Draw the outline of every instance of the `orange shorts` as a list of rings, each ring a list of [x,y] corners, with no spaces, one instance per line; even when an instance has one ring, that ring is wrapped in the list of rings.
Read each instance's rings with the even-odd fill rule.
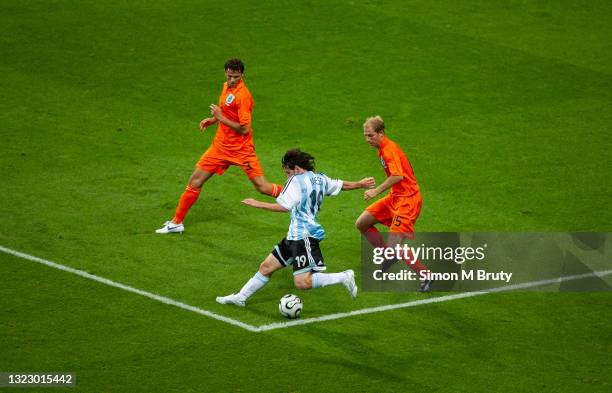
[[[254,149],[251,149],[245,152],[241,151],[233,153],[226,152],[217,148],[213,143],[201,157],[196,166],[204,171],[221,175],[232,165],[241,167],[249,179],[264,175],[264,173]]]
[[[411,196],[400,196],[388,195],[367,207],[366,210],[376,218],[382,224],[390,228],[390,232],[401,233],[405,236],[412,239],[413,237],[415,223],[420,213],[422,202],[422,197],[419,191]]]

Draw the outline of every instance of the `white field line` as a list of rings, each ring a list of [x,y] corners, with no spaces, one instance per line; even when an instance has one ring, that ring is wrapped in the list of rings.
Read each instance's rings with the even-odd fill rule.
[[[212,318],[254,332],[261,332],[324,321],[333,320],[355,316],[417,306],[426,304],[435,303],[483,295],[491,293],[523,289],[594,277],[602,277],[612,274],[612,270],[593,272],[544,280],[535,281],[477,291],[435,297],[403,303],[367,308],[347,312],[331,314],[319,317],[301,319],[278,323],[255,326],[202,309],[162,296],[135,288],[76,269],[0,246],[0,251],[21,258],[46,265],[50,267],[69,272],[94,281],[131,292],[157,301]]]
[[[325,315],[320,317],[300,319],[279,323],[275,323],[259,326],[257,331],[266,331],[313,323],[338,319],[361,315],[417,306],[426,304],[442,302],[458,299],[484,295],[490,293],[516,290],[561,283],[567,281],[578,280],[593,277],[603,277],[612,274],[612,270],[606,270],[556,278],[523,283],[477,291],[435,297],[403,303],[374,307],[361,309],[347,312]]]
[[[174,300],[173,299],[142,290],[82,271],[47,260],[0,246],[0,251],[21,258],[42,264],[50,267],[68,272],[110,286],[114,287],[146,297],[157,301],[212,318],[254,332],[258,332],[259,328],[228,317],[223,316],[209,311]]]

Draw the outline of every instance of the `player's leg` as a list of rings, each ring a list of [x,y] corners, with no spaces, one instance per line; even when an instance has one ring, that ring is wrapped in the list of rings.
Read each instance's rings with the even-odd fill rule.
[[[182,222],[185,216],[192,206],[197,200],[200,194],[203,184],[215,174],[221,175],[226,171],[230,164],[227,160],[225,155],[212,144],[200,158],[196,165],[196,167],[189,179],[188,185],[179,200],[175,215],[172,220],[165,223],[163,227],[155,232],[163,234],[175,232],[183,232],[184,228]]]
[[[409,250],[407,258],[402,259],[406,266],[410,268],[416,273],[420,280],[419,292],[427,292],[432,282],[425,273],[429,270],[422,262],[415,257],[411,250]],[[387,247],[394,248],[399,244],[403,244],[406,240],[410,238],[408,235],[412,234],[412,225],[411,227],[402,229],[404,232],[390,232],[388,238]],[[381,270],[384,272],[389,270],[391,266],[397,262],[397,259],[385,260],[381,266]]]
[[[272,183],[267,180],[264,176],[258,176],[250,179],[255,188],[259,193],[271,196],[275,198],[279,196],[282,191],[283,187],[281,185]]]
[[[295,260],[293,263],[294,271],[294,284],[299,289],[306,290],[312,288],[318,288],[331,285],[342,284],[346,287],[351,296],[355,298],[357,294],[357,287],[353,270],[347,270],[343,272],[335,273],[322,273],[326,268],[323,259],[318,240],[313,238],[307,238],[296,243]]]
[[[177,224],[183,222],[184,218],[191,207],[197,200],[201,191],[202,187],[206,181],[207,181],[215,174],[196,167],[195,170],[190,177],[185,191],[181,196],[175,215],[172,221]]]
[[[377,247],[386,247],[384,240],[375,225],[381,222],[375,217],[367,210],[364,210],[361,214],[356,221],[355,226],[360,232],[368,241],[372,246]]]
[[[402,238],[396,234],[390,232],[386,241],[376,227],[375,224],[380,223],[393,229],[393,222],[394,216],[391,208],[386,201],[383,199],[372,205],[360,215],[356,222],[356,227],[361,233],[364,238],[375,248],[393,248],[402,241]],[[395,257],[394,259],[385,260],[381,266],[382,271],[385,272],[394,264],[398,261]],[[373,213],[377,215],[375,217]]]
[[[198,167],[196,167],[189,180],[185,190],[180,197],[175,214],[172,220],[166,222],[162,228],[156,230],[156,233],[162,234],[175,233],[182,233],[184,229],[183,221],[185,216],[192,206],[197,200],[200,194],[203,184],[212,177],[214,173],[206,171]]]
[[[373,247],[380,248],[394,248],[397,244],[401,244],[404,239],[404,232],[413,232],[413,225],[416,218],[409,207],[405,207],[398,212],[393,199],[388,196],[369,206],[358,218],[356,222],[356,227]],[[386,242],[374,224],[380,223],[390,228],[388,239]],[[381,267],[382,271],[387,271],[393,264],[397,262],[397,259],[391,259],[384,262]],[[418,260],[413,263],[406,262],[406,264],[412,268],[419,271],[424,267]]]
[[[261,264],[257,273],[245,283],[241,290],[237,293],[222,297],[217,297],[216,301],[221,304],[234,304],[243,307],[246,305],[246,301],[256,292],[265,286],[269,281],[271,275],[276,271],[284,267],[276,258],[273,254],[269,254]]]
[[[390,196],[386,196],[367,207],[357,219],[355,225],[360,232],[371,245],[376,248],[382,247],[386,247],[385,241],[375,225],[379,223],[388,227],[390,227],[392,223],[393,213],[392,202]]]
[[[313,288],[320,288],[332,285],[343,284],[353,299],[357,297],[358,288],[355,281],[354,271],[350,269],[345,271],[337,273],[308,272],[294,276],[294,284],[299,289],[305,290]]]
[[[257,273],[243,286],[239,292],[223,297],[217,297],[216,301],[221,304],[232,304],[244,307],[248,298],[267,284],[271,276],[274,272],[287,266],[293,259],[290,244],[286,239],[283,239],[265,259],[260,265]]]
[[[319,288],[339,284],[350,281],[349,272],[353,272],[351,269],[344,272],[334,273],[308,272],[302,273],[294,276],[294,283],[297,289],[306,290],[313,288]],[[353,280],[354,278],[354,272],[353,274]]]
[[[398,244],[414,239],[414,227],[422,206],[422,196],[418,193],[410,197],[403,198],[401,202],[397,204],[390,228],[390,234],[389,242],[393,247]],[[423,273],[428,271],[428,268],[410,252],[408,258],[404,259],[404,263],[414,271],[421,279],[420,292],[427,292],[432,281],[426,277]]]
[[[258,158],[254,151],[253,151],[243,156],[240,162],[240,166],[259,193],[271,196],[275,198],[279,196],[283,188],[281,185],[272,183],[265,178],[264,173]]]

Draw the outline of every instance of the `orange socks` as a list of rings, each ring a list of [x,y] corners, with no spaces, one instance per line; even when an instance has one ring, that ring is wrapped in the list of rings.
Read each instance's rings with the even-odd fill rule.
[[[173,221],[178,224],[182,223],[186,215],[192,206],[197,200],[201,191],[201,188],[193,188],[188,185],[180,198]],[[277,184],[272,184],[272,189],[270,195],[274,197],[278,197],[282,191],[283,187]]]
[[[372,226],[372,227],[368,228],[367,231],[362,233],[366,238],[371,245],[375,247],[387,247],[384,240],[382,236],[376,227]]]
[[[198,189],[187,186],[180,198],[174,218],[174,222],[178,224],[182,223],[185,216],[191,207],[197,200],[202,189]]]
[[[365,232],[363,234],[371,245],[375,247],[387,247],[382,236],[376,227],[372,226]],[[423,270],[427,270],[427,268],[420,260],[416,260],[414,264],[410,261],[415,258],[411,251],[410,253],[410,258],[404,261],[407,267],[409,267],[413,270],[418,274]]]
[[[410,263],[412,262],[408,260],[404,260],[405,264],[418,274],[420,278],[420,272],[424,270],[428,270],[426,266],[419,260],[416,260],[414,264]]]

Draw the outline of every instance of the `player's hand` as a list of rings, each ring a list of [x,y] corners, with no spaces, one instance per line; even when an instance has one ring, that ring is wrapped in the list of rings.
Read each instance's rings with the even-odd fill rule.
[[[369,177],[362,179],[359,183],[361,187],[362,188],[369,189],[374,188],[375,184],[375,179],[372,177]]]
[[[364,200],[367,201],[371,199],[376,197],[378,194],[376,190],[377,189],[370,189],[364,192]]]
[[[221,115],[222,117],[221,110],[217,105],[213,104],[212,104],[209,106],[211,115],[217,120],[220,120]]]
[[[258,201],[254,199],[250,198],[249,198],[242,200],[242,203],[249,206],[256,207],[258,206]]]
[[[201,131],[203,132],[207,129],[206,128],[216,123],[218,121],[214,118],[206,118],[202,120],[199,125]]]

